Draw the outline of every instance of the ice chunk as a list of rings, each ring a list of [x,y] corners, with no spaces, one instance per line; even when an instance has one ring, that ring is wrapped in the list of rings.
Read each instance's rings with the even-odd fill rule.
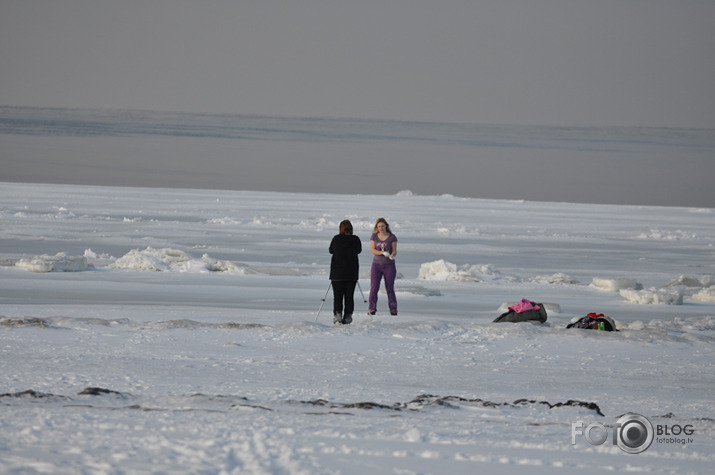
[[[645,290],[622,289],[619,291],[621,296],[630,302],[640,304],[656,304],[683,305],[683,300],[684,288],[674,288],[660,289],[652,288]]]
[[[41,273],[57,271],[62,272],[78,272],[85,271],[89,267],[87,259],[83,256],[68,256],[64,253],[59,253],[54,256],[43,255],[28,259],[19,259],[15,265],[28,271]]]
[[[701,302],[715,302],[715,286],[711,286],[711,287],[703,289],[692,296],[693,300]]]
[[[679,275],[666,284],[666,287],[677,287],[681,286],[698,288],[703,287],[703,283],[697,277],[693,276],[683,275]]]
[[[423,263],[420,267],[418,275],[418,279],[437,281],[480,281],[471,271],[464,269],[458,269],[456,264],[439,259],[439,260],[427,263]]]
[[[550,276],[548,275],[537,276],[530,280],[535,282],[553,284],[579,284],[578,280],[571,276],[563,273],[556,273]]]
[[[163,271],[170,270],[172,265],[190,261],[191,257],[186,253],[182,251],[168,248],[158,249],[148,247],[144,250],[134,249],[115,261],[110,267],[117,269],[140,270]]]
[[[614,292],[626,289],[638,290],[642,289],[642,285],[638,283],[635,279],[625,278],[602,278],[596,277],[592,279],[591,286],[600,290],[610,291]]]

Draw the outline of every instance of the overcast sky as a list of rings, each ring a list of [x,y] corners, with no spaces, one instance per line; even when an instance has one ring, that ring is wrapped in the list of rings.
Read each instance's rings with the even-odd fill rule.
[[[585,125],[635,125],[715,128],[715,0],[259,0],[144,0],[0,0],[0,105],[142,109],[292,116],[349,117],[512,124]]]

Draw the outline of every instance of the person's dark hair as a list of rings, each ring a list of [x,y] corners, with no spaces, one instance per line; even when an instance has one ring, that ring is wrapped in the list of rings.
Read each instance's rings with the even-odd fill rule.
[[[385,218],[380,217],[376,222],[374,228],[374,232],[377,233],[378,231],[378,226],[381,222],[385,224],[386,231],[388,234],[392,234],[391,230],[389,225],[385,219]]]
[[[340,234],[344,234],[351,235],[353,234],[353,227],[350,221],[348,220],[343,220],[340,224],[339,230]]]

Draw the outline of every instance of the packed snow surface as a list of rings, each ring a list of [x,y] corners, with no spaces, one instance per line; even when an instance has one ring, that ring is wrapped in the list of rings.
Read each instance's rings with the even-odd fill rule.
[[[449,196],[419,196],[406,189],[389,196],[150,189],[0,183],[0,473],[250,473],[260,474],[597,473],[709,473],[714,464],[715,312],[715,210],[706,208],[647,207],[466,199]],[[343,219],[350,219],[366,250],[374,222],[385,216],[398,238],[398,317],[389,316],[383,291],[374,318],[365,314],[371,255],[363,250],[353,325],[332,326],[328,244]],[[648,449],[632,455],[611,442],[618,420],[629,412],[647,417],[656,433]],[[544,304],[549,316],[546,324],[491,323],[503,310],[524,298]],[[619,332],[567,329],[570,322],[593,311],[613,317]],[[609,438],[598,446],[573,430],[578,423],[606,428]]]

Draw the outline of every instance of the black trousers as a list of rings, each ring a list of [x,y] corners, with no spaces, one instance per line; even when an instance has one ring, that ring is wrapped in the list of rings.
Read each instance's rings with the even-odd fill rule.
[[[341,281],[333,280],[331,282],[333,290],[334,299],[333,312],[342,314],[344,308],[344,315],[352,315],[354,311],[354,293],[357,281]]]

